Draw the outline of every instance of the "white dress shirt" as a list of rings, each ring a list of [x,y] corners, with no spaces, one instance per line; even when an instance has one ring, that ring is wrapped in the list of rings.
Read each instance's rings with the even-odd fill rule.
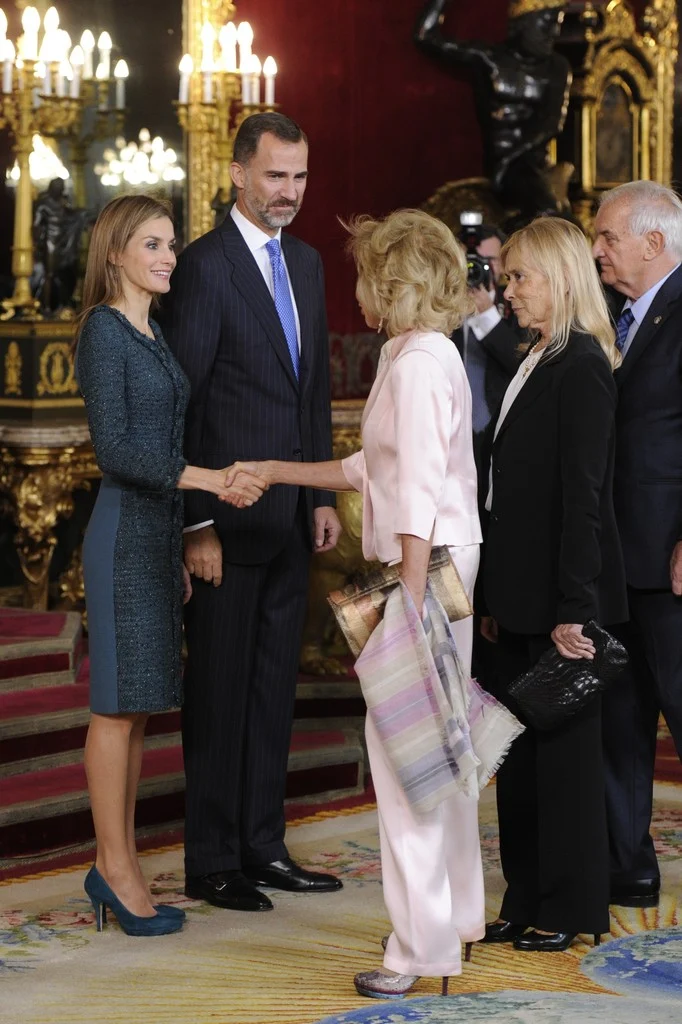
[[[509,384],[504,396],[494,433],[494,439],[496,439],[500,429],[513,403],[542,357],[543,350],[536,352],[530,352],[526,358],[520,365],[514,377]],[[485,505],[486,510],[490,512],[492,505],[493,491],[492,458],[491,459],[489,473],[489,487]]]
[[[240,212],[235,204],[231,209],[230,214],[252,255],[264,279],[270,293],[274,301],[274,285],[272,267],[269,254],[265,247],[272,237],[250,221]],[[283,249],[282,250],[282,260],[289,285],[289,289],[295,317],[299,354],[301,350],[301,340],[299,316]],[[274,238],[281,243],[281,227]]]
[[[620,314],[628,308],[632,310],[633,318],[622,351],[622,357],[625,358],[637,332],[643,321],[657,293],[670,276],[680,267],[679,262],[674,268],[634,302],[628,297]]]
[[[250,221],[240,212],[235,204],[230,211],[230,215],[242,236],[264,279],[270,293],[274,301],[274,284],[272,267],[269,254],[265,245],[272,240],[271,236]],[[301,341],[300,322],[292,286],[283,249],[282,260],[287,278],[295,318],[299,355],[301,350]],[[185,528],[184,533],[192,532],[213,524],[214,520],[208,520]],[[274,237],[281,243],[281,228]]]

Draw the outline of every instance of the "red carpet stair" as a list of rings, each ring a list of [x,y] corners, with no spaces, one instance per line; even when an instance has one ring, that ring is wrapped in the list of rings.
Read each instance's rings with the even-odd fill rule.
[[[84,657],[79,615],[72,613],[36,613],[4,609],[0,611],[0,858],[30,858],[45,851],[74,847],[93,838],[81,755],[88,719],[88,659]],[[301,675],[297,689],[295,721],[288,766],[287,798],[308,804],[324,803],[363,792],[365,780],[365,754],[361,740],[364,706],[355,678],[328,680]],[[179,711],[153,715],[148,726],[138,808],[138,826],[148,831],[165,831],[183,818],[184,789]]]

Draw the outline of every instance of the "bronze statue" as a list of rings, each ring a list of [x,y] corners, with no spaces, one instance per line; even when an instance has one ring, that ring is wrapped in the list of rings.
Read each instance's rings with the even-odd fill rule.
[[[80,238],[86,223],[94,220],[94,215],[86,210],[73,208],[66,197],[64,181],[60,178],[54,178],[49,184],[47,189],[38,196],[34,204],[33,235],[35,262],[31,284],[34,295],[39,299],[42,311],[51,313],[69,306],[77,282]]]
[[[508,38],[500,44],[458,41],[442,33],[443,14],[451,0],[428,0],[417,20],[414,37],[417,45],[451,65],[465,65],[473,71],[477,112],[483,135],[485,172],[495,193],[506,209],[518,211],[518,224],[541,212],[556,213],[560,207],[548,181],[547,144],[561,132],[566,116],[571,78],[570,65],[564,57],[554,52],[554,43],[559,34],[564,14],[565,0],[510,0]]]

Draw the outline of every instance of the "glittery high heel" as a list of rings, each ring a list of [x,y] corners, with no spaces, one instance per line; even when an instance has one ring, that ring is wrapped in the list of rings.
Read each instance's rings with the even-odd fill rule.
[[[387,975],[378,970],[358,973],[353,980],[358,994],[368,997],[379,999],[395,999],[402,998],[413,986],[419,980],[419,976],[397,974],[393,975]]]

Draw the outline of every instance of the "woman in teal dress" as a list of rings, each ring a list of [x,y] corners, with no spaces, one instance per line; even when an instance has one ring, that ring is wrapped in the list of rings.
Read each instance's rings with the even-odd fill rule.
[[[184,915],[173,908],[154,906],[137,858],[134,823],[136,793],[141,770],[144,730],[149,713],[171,709],[181,704],[182,603],[192,592],[182,561],[183,489],[202,489],[218,495],[240,507],[254,503],[265,485],[246,474],[232,487],[224,487],[225,471],[188,466],[182,455],[185,411],[189,395],[189,383],[148,313],[157,296],[168,291],[176,261],[174,233],[168,205],[152,197],[138,195],[115,198],[101,213],[93,230],[84,285],[84,307],[77,326],[76,368],[102,482],[84,541],[83,559],[89,639],[92,714],[85,747],[85,764],[97,843],[96,861],[84,882],[101,930],[109,906],[127,934],[161,935],[181,928]]]

